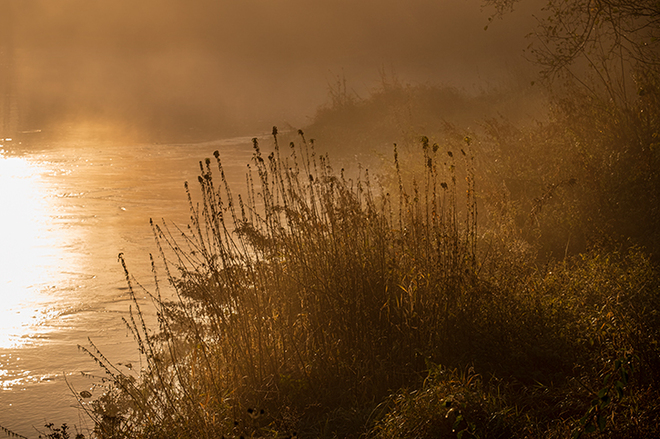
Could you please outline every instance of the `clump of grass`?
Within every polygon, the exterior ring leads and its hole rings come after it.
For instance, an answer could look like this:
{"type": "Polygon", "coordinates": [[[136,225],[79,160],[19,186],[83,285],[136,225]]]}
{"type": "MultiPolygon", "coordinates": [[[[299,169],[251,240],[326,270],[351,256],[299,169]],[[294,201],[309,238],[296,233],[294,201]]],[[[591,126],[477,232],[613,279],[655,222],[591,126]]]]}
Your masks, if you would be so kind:
{"type": "Polygon", "coordinates": [[[402,391],[391,398],[388,412],[371,431],[369,437],[380,438],[413,438],[488,437],[516,437],[516,432],[512,427],[523,422],[518,421],[521,414],[515,407],[507,403],[505,394],[491,384],[485,383],[482,377],[470,367],[462,370],[450,369],[434,364],[420,389],[402,391]]]}
{"type": "Polygon", "coordinates": [[[658,342],[657,302],[659,289],[657,271],[643,253],[635,250],[627,254],[588,254],[556,264],[521,278],[517,288],[506,296],[499,294],[495,301],[485,300],[471,310],[476,314],[464,327],[472,331],[472,344],[466,346],[466,365],[462,370],[432,365],[424,385],[395,393],[384,405],[386,414],[381,417],[370,433],[375,437],[531,437],[585,437],[592,433],[611,438],[646,437],[656,436],[660,411],[654,399],[658,396],[657,376],[658,342]]]}
{"type": "MultiPolygon", "coordinates": [[[[226,181],[219,153],[214,153],[219,183],[212,176],[211,159],[200,164],[201,201],[196,204],[188,187],[192,221],[186,230],[173,231],[165,225],[153,225],[166,276],[176,300],[165,300],[158,289],[152,293],[161,325],[156,335],[147,328],[138,303],[128,322],[146,362],[138,380],[119,371],[93,345],[89,351],[113,382],[108,393],[92,407],[99,436],[159,437],[157,432],[174,431],[182,437],[213,437],[240,431],[250,436],[270,425],[283,425],[316,435],[357,433],[374,406],[394,390],[422,379],[428,360],[452,359],[459,335],[454,328],[468,308],[476,280],[476,209],[473,179],[467,182],[465,198],[459,193],[456,166],[470,166],[469,146],[453,153],[422,139],[425,174],[408,189],[400,179],[394,196],[375,186],[366,169],[354,179],[333,172],[327,156],[317,156],[313,146],[300,131],[300,147],[293,144],[284,152],[273,129],[274,151],[265,158],[257,141],[245,196],[235,196],[226,181]],[[257,410],[264,413],[257,422],[249,415],[257,410]]],[[[131,295],[139,287],[127,276],[131,295]]],[[[395,150],[395,167],[400,167],[395,150]]]]}
{"type": "Polygon", "coordinates": [[[85,406],[95,422],[95,435],[100,438],[221,437],[356,437],[364,434],[379,437],[576,437],[596,431],[615,437],[643,437],[654,432],[660,412],[645,405],[658,395],[658,277],[656,267],[637,249],[626,254],[593,252],[540,267],[528,266],[530,258],[515,256],[503,227],[478,234],[472,138],[448,148],[421,137],[419,144],[420,171],[408,176],[395,146],[392,178],[377,181],[365,169],[353,178],[333,171],[327,156],[319,156],[301,131],[298,143],[282,148],[275,128],[272,151],[266,156],[256,140],[245,192],[236,195],[227,183],[219,153],[200,163],[199,202],[186,183],[192,220],[186,229],[153,223],[160,263],[153,262],[156,290],[149,292],[125,272],[135,306],[126,321],[144,358],[139,376],[114,366],[93,344],[84,349],[107,372],[107,394],[85,406]],[[156,307],[159,329],[148,328],[137,295],[150,294],[156,307]],[[163,269],[168,288],[158,273],[163,269]]]}
{"type": "MultiPolygon", "coordinates": [[[[61,427],[56,427],[53,423],[49,423],[45,425],[45,426],[48,431],[47,433],[43,433],[39,435],[39,438],[50,439],[69,439],[72,437],[69,431],[69,426],[65,423],[60,426],[61,427]]],[[[83,439],[84,435],[81,433],[76,433],[75,439],[83,439]]]]}

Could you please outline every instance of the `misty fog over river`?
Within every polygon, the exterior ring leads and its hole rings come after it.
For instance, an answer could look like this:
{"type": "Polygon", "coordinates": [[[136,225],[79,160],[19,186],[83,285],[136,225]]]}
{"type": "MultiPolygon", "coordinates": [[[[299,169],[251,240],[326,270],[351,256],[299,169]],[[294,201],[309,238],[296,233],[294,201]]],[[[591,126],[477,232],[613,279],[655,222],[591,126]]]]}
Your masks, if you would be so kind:
{"type": "Polygon", "coordinates": [[[93,384],[99,380],[82,377],[81,373],[102,374],[93,361],[77,349],[78,344],[87,346],[87,336],[113,361],[139,367],[136,345],[120,319],[128,313],[130,302],[118,254],[123,253],[131,273],[148,287],[153,285],[148,255],[157,253],[148,218],[158,221],[162,218],[184,227],[188,224],[189,212],[183,182],[189,180],[194,194],[200,160],[220,150],[230,183],[240,189],[245,185],[245,170],[253,151],[249,138],[198,144],[160,145],[137,145],[65,142],[44,146],[24,144],[0,151],[0,304],[0,425],[30,437],[47,422],[81,425],[75,398],[67,386],[65,379],[79,390],[94,391],[93,384]]]}
{"type": "Polygon", "coordinates": [[[271,125],[304,127],[327,96],[327,86],[343,75],[348,81],[350,91],[364,96],[379,84],[379,70],[396,75],[405,81],[441,83],[477,91],[510,79],[512,73],[526,65],[521,53],[528,43],[524,37],[535,23],[528,10],[539,3],[534,1],[519,5],[506,21],[496,20],[485,30],[491,10],[483,10],[480,0],[449,2],[434,0],[384,0],[355,1],[257,0],[230,2],[210,0],[185,1],[181,0],[106,1],[68,0],[7,0],[0,2],[0,95],[11,97],[13,107],[0,105],[0,121],[14,113],[16,130],[42,130],[52,136],[64,137],[89,133],[132,141],[138,138],[166,142],[194,141],[249,135],[271,125]]]}
{"type": "Polygon", "coordinates": [[[297,437],[326,438],[511,437],[660,437],[660,21],[659,0],[115,0],[0,0],[0,436],[31,438],[154,438],[297,437]]]}
{"type": "MultiPolygon", "coordinates": [[[[189,216],[183,183],[197,179],[198,162],[219,149],[231,186],[244,187],[244,172],[252,154],[250,137],[273,125],[283,128],[310,126],[317,110],[329,100],[328,90],[345,80],[343,92],[352,98],[368,96],[386,76],[403,84],[446,84],[471,94],[522,78],[527,68],[522,55],[526,35],[535,24],[529,12],[540,2],[527,2],[503,21],[490,22],[480,0],[453,2],[434,0],[371,0],[365,1],[249,0],[234,2],[210,0],[114,0],[0,0],[0,138],[26,136],[0,150],[0,426],[30,437],[46,422],[85,425],[67,382],[78,390],[94,391],[94,379],[82,377],[81,372],[100,375],[99,367],[76,347],[91,338],[114,363],[139,365],[135,344],[121,320],[131,304],[117,254],[123,253],[130,272],[150,286],[149,253],[156,253],[148,218],[187,225],[189,216]],[[39,137],[39,143],[29,141],[31,134],[39,137]]],[[[364,153],[359,145],[347,145],[347,150],[364,153]]]]}

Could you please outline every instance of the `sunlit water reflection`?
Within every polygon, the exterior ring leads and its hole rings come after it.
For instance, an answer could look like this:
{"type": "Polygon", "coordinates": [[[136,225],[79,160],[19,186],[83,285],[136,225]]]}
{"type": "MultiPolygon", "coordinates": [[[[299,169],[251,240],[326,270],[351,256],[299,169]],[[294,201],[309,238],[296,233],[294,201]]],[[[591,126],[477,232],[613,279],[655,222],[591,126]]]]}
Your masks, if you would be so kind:
{"type": "Polygon", "coordinates": [[[40,428],[47,422],[75,424],[84,428],[86,422],[76,407],[76,401],[68,386],[95,392],[92,380],[82,377],[81,372],[100,374],[95,364],[76,349],[78,344],[86,345],[88,336],[115,362],[139,364],[135,346],[121,320],[129,305],[125,280],[116,256],[123,252],[132,274],[149,284],[151,276],[148,254],[155,250],[148,218],[163,218],[186,225],[189,214],[183,186],[185,180],[196,181],[199,161],[219,148],[229,178],[234,186],[244,185],[244,173],[252,152],[248,138],[228,141],[191,145],[142,145],[60,144],[35,147],[26,145],[0,150],[0,425],[28,437],[38,437],[35,427],[40,428]]]}
{"type": "Polygon", "coordinates": [[[50,216],[48,198],[44,196],[42,176],[46,170],[40,166],[20,157],[8,157],[4,151],[0,158],[0,204],[2,211],[0,218],[0,301],[0,349],[19,347],[28,342],[28,338],[35,335],[35,328],[52,313],[49,307],[37,306],[49,302],[43,288],[36,287],[49,280],[56,281],[60,261],[64,262],[62,249],[54,241],[55,236],[49,228],[50,216]]]}

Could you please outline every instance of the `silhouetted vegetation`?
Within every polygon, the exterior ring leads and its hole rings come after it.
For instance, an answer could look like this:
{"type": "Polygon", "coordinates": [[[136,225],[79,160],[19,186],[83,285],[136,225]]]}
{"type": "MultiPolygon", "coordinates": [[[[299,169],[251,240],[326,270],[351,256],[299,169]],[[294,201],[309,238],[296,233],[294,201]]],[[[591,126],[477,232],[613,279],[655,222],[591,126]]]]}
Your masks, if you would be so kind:
{"type": "MultiPolygon", "coordinates": [[[[274,128],[272,152],[266,156],[257,141],[246,187],[240,196],[227,185],[219,155],[200,163],[199,202],[187,184],[192,220],[187,229],[153,224],[160,263],[154,262],[155,290],[148,292],[126,273],[132,297],[149,293],[157,310],[159,329],[147,328],[138,299],[127,323],[144,357],[139,372],[115,366],[93,344],[84,349],[108,375],[104,395],[81,405],[95,421],[94,438],[302,437],[447,438],[570,437],[646,438],[659,435],[660,321],[658,146],[660,105],[655,65],[642,56],[627,64],[591,65],[614,78],[635,77],[632,83],[596,81],[571,73],[575,61],[594,52],[581,51],[590,45],[621,56],[605,42],[628,24],[607,1],[585,15],[609,13],[615,32],[558,37],[538,61],[547,68],[545,79],[565,78],[546,101],[547,113],[533,121],[520,110],[529,97],[490,92],[471,97],[455,89],[386,81],[366,99],[350,93],[341,79],[331,90],[331,103],[320,110],[309,129],[341,157],[375,152],[379,160],[369,160],[369,168],[336,172],[303,133],[284,148],[274,128]],[[562,50],[577,41],[570,58],[561,57],[562,50]]],[[[550,1],[557,19],[581,22],[579,12],[550,1]]],[[[499,2],[502,11],[512,2],[499,2]]]]}
{"type": "Polygon", "coordinates": [[[417,144],[421,136],[433,137],[442,142],[454,131],[479,131],[483,120],[504,117],[513,124],[530,124],[548,104],[540,87],[522,86],[523,78],[511,78],[512,85],[495,86],[476,92],[468,92],[454,87],[407,83],[392,75],[381,72],[380,86],[363,98],[352,91],[344,78],[340,77],[329,86],[329,102],[318,109],[312,122],[306,129],[318,142],[323,151],[329,151],[339,159],[347,155],[353,160],[358,156],[360,161],[372,163],[375,153],[389,156],[392,144],[396,143],[403,147],[417,144]]]}
{"type": "MultiPolygon", "coordinates": [[[[373,438],[560,438],[569,437],[644,438],[660,436],[660,169],[660,85],[657,54],[659,11],[655,2],[549,0],[531,52],[543,69],[540,86],[469,93],[450,87],[405,84],[383,75],[382,85],[365,98],[352,93],[342,78],[330,88],[330,103],[319,110],[307,130],[319,141],[308,140],[302,130],[284,142],[274,127],[271,152],[254,140],[254,153],[243,191],[228,186],[220,154],[201,162],[197,189],[185,183],[192,217],[184,229],[164,222],[152,224],[158,254],[153,258],[154,287],[149,289],[133,278],[120,254],[133,304],[126,325],[140,349],[141,365],[116,365],[92,343],[81,348],[106,373],[93,398],[87,390],[79,393],[80,406],[95,423],[90,438],[356,437],[373,438]],[[157,314],[158,328],[147,326],[144,297],[149,297],[157,314]],[[347,166],[333,169],[329,154],[321,153],[315,143],[347,166]]],[[[195,108],[166,109],[191,130],[184,140],[215,134],[213,119],[198,120],[195,108]]],[[[69,438],[68,426],[47,425],[49,438],[69,438]]],[[[518,0],[486,0],[502,15],[518,0]]],[[[169,138],[167,117],[155,125],[169,138]]]]}
{"type": "MultiPolygon", "coordinates": [[[[607,437],[647,437],[658,432],[659,279],[656,265],[602,206],[591,218],[589,207],[624,195],[601,185],[611,177],[600,171],[600,181],[586,181],[584,162],[565,168],[575,152],[568,148],[565,157],[548,149],[578,135],[579,118],[566,116],[526,130],[490,120],[483,133],[460,137],[455,127],[441,144],[422,136],[415,147],[419,165],[403,160],[395,146],[391,176],[374,180],[365,169],[353,179],[333,171],[327,156],[319,156],[301,132],[297,144],[281,147],[274,129],[274,151],[265,157],[255,139],[252,170],[243,196],[234,195],[224,179],[220,154],[215,153],[215,180],[210,159],[200,164],[200,203],[189,190],[191,222],[185,231],[154,223],[155,236],[173,297],[156,290],[151,293],[161,324],[157,332],[146,327],[138,300],[127,324],[145,357],[139,375],[114,366],[93,344],[85,349],[108,374],[106,394],[83,406],[95,421],[95,437],[524,437],[576,437],[595,432],[607,437]],[[546,152],[516,162],[515,151],[546,147],[546,152]],[[498,166],[483,167],[478,154],[497,155],[498,166]],[[619,232],[603,238],[602,223],[619,232]],[[569,230],[575,241],[564,243],[562,231],[569,230]],[[545,145],[530,141],[548,135],[545,145]],[[488,183],[479,188],[479,172],[488,183]]],[[[602,148],[615,147],[596,135],[620,133],[619,126],[608,132],[592,122],[583,127],[602,148]]],[[[127,275],[132,294],[143,289],[127,275]]],[[[649,225],[646,244],[657,236],[649,225]]]]}

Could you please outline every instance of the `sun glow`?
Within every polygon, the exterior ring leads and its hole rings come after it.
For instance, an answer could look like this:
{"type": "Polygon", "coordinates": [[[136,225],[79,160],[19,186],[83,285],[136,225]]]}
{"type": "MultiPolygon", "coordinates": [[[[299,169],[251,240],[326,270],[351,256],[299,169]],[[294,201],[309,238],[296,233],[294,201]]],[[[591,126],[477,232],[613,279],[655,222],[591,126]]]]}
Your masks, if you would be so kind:
{"type": "Polygon", "coordinates": [[[27,343],[35,328],[44,317],[36,303],[43,301],[41,297],[43,288],[48,281],[58,255],[53,244],[53,234],[49,224],[51,220],[48,210],[48,196],[44,192],[41,180],[45,170],[21,157],[9,157],[0,152],[0,348],[11,348],[27,343]]]}

